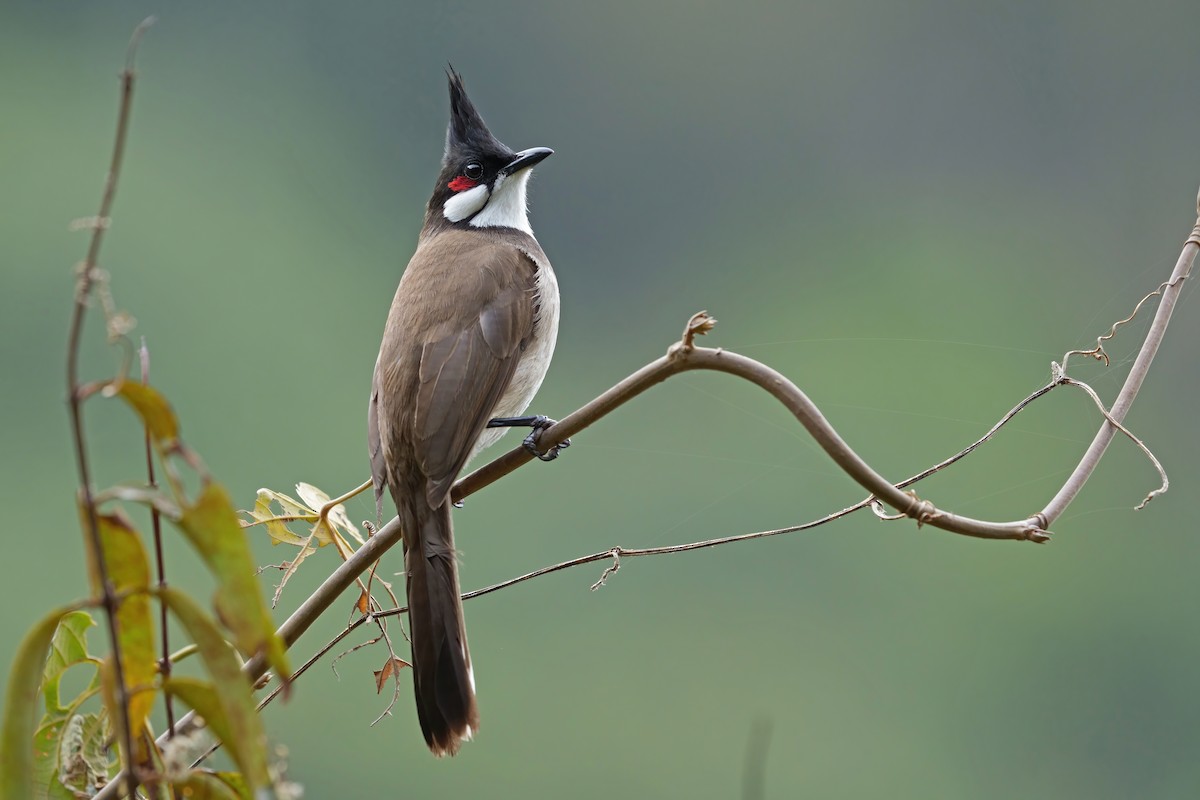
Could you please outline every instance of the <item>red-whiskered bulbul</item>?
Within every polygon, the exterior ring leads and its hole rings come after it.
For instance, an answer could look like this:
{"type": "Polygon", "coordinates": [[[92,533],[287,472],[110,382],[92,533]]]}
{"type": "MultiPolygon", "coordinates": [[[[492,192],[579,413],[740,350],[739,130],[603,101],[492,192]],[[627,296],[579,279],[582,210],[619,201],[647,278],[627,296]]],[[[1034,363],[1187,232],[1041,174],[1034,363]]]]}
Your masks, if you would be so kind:
{"type": "Polygon", "coordinates": [[[550,421],[543,417],[520,417],[544,379],[554,349],[559,319],[559,288],[550,264],[532,232],[527,216],[526,191],[532,168],[554,151],[543,147],[514,152],[493,136],[466,94],[460,75],[448,69],[451,112],[441,170],[427,208],[417,247],[402,276],[389,313],[373,379],[368,418],[371,464],[377,507],[386,486],[395,502],[404,543],[416,708],[426,742],[435,755],[453,755],[480,725],[472,669],[466,639],[451,522],[450,488],[468,460],[515,424],[535,427],[525,445],[547,461],[558,451],[537,452],[537,435],[550,421]]]}

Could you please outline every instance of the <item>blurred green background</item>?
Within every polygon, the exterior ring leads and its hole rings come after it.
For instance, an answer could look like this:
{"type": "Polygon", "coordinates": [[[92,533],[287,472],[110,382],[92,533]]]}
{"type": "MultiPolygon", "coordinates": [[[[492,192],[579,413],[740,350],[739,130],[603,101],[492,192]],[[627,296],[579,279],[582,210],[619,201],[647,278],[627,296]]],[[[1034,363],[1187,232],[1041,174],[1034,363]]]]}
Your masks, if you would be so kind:
{"type": "MultiPolygon", "coordinates": [[[[447,116],[443,64],[455,64],[495,133],[512,147],[554,146],[531,188],[532,221],[562,283],[564,313],[556,361],[533,410],[560,417],[665,350],[692,312],[707,307],[721,322],[706,342],[762,359],[796,380],[871,464],[897,481],[963,447],[1048,376],[1050,360],[1090,342],[1165,278],[1192,223],[1200,160],[1194,2],[947,2],[263,3],[55,2],[0,5],[0,352],[4,371],[1,482],[8,543],[0,587],[0,664],[38,613],[83,591],[62,371],[73,271],[87,244],[67,223],[95,211],[110,146],[120,69],[129,32],[148,13],[160,18],[144,42],[128,161],[103,262],[151,349],[153,381],[174,400],[187,438],[245,507],[261,485],[287,491],[302,479],[337,494],[366,478],[365,404],[378,336],[437,169],[447,116]]],[[[394,717],[368,727],[387,702],[372,687],[383,652],[361,651],[340,662],[341,681],[321,664],[267,720],[309,797],[738,797],[745,746],[757,719],[773,722],[765,775],[767,797],[1171,798],[1196,795],[1200,782],[1198,586],[1196,372],[1190,348],[1200,329],[1191,286],[1129,422],[1170,470],[1173,491],[1135,514],[1156,475],[1130,444],[1119,440],[1048,546],[977,541],[861,514],[816,531],[676,557],[630,561],[603,591],[588,592],[600,565],[551,575],[467,605],[484,728],[457,759],[437,762],[424,751],[406,684],[394,717]]],[[[476,588],[552,562],[614,546],[662,545],[799,523],[859,500],[860,491],[763,394],[720,375],[685,375],[586,430],[554,466],[534,465],[474,497],[456,515],[465,587],[476,588]]],[[[919,488],[939,505],[979,517],[1014,520],[1043,506],[1098,427],[1090,401],[1064,390],[1038,403],[973,458],[919,488]]],[[[141,477],[138,431],[127,411],[98,400],[87,411],[99,485],[141,477]]],[[[1072,369],[1111,401],[1150,315],[1114,343],[1112,369],[1076,361],[1072,369]]],[[[285,592],[280,619],[337,561],[324,550],[285,592]]],[[[188,550],[172,540],[171,579],[198,592],[208,588],[188,550]]],[[[294,652],[301,661],[350,617],[350,595],[294,652]]],[[[92,324],[86,375],[109,375],[116,359],[92,324]]],[[[254,535],[262,564],[290,557],[254,535]]],[[[349,508],[354,520],[374,516],[364,499],[349,508]]]]}

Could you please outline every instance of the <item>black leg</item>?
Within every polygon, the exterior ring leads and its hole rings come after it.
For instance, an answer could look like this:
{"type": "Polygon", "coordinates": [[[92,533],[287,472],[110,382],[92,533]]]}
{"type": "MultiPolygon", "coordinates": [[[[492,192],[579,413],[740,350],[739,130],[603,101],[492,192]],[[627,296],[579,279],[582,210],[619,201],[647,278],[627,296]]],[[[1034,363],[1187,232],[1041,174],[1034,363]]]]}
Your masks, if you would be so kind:
{"type": "Polygon", "coordinates": [[[532,427],[531,433],[524,438],[523,445],[527,450],[542,461],[552,461],[559,455],[559,451],[570,446],[571,442],[567,439],[543,452],[538,449],[538,442],[543,431],[556,423],[557,421],[543,415],[533,415],[528,416],[501,418],[492,418],[487,424],[487,428],[508,427],[532,427]]]}
{"type": "Polygon", "coordinates": [[[537,427],[540,423],[543,427],[554,422],[548,418],[542,415],[531,415],[529,416],[497,418],[490,419],[486,426],[487,428],[510,427],[537,427]]]}

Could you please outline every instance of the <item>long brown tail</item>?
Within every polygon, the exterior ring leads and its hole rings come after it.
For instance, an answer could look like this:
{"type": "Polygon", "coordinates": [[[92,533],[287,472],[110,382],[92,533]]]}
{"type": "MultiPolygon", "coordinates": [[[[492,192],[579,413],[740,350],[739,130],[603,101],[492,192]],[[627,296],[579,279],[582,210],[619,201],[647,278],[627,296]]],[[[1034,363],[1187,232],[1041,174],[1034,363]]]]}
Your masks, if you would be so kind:
{"type": "Polygon", "coordinates": [[[453,541],[449,501],[436,509],[430,509],[422,493],[413,498],[396,498],[404,534],[410,633],[416,703],[420,724],[429,748],[437,756],[454,755],[463,740],[469,740],[479,725],[471,663],[467,645],[453,541]]]}

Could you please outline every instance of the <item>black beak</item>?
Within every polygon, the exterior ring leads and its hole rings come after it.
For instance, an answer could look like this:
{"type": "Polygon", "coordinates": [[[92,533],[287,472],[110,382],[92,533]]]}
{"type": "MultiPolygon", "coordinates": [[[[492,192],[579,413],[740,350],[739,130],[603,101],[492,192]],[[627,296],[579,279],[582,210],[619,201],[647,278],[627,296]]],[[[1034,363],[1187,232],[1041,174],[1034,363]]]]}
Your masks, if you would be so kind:
{"type": "Polygon", "coordinates": [[[503,175],[511,175],[522,170],[533,167],[555,152],[551,148],[535,147],[518,152],[512,161],[502,168],[500,172],[503,175]]]}

